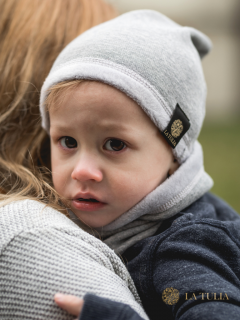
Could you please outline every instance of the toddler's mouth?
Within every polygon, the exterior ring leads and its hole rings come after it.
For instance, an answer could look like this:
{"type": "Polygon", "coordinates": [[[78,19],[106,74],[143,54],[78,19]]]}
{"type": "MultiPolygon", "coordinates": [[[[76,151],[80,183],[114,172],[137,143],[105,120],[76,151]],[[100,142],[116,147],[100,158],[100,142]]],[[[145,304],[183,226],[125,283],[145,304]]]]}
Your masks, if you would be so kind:
{"type": "Polygon", "coordinates": [[[72,199],[72,204],[75,209],[82,211],[95,211],[101,209],[106,206],[106,203],[102,202],[101,201],[100,199],[98,200],[92,197],[93,195],[89,193],[90,194],[83,194],[76,195],[76,197],[72,199]],[[84,198],[80,197],[83,196],[84,196],[84,198]]]}
{"type": "Polygon", "coordinates": [[[86,199],[82,198],[78,198],[77,201],[81,201],[92,202],[99,202],[99,201],[93,198],[86,199]]]}

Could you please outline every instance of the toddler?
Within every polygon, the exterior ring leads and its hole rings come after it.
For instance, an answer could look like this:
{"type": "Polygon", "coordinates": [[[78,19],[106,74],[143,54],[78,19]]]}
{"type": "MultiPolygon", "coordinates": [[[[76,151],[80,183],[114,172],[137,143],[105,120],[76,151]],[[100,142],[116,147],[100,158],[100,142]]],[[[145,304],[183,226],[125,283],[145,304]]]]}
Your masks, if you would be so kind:
{"type": "MultiPolygon", "coordinates": [[[[69,201],[71,217],[89,232],[99,237],[124,259],[150,319],[239,319],[240,298],[240,216],[222,201],[208,192],[214,183],[204,170],[202,149],[197,139],[201,129],[205,113],[206,87],[200,59],[209,52],[212,43],[205,35],[193,28],[182,27],[161,14],[150,10],[141,10],[128,13],[91,29],[77,38],[64,49],[55,62],[42,88],[40,105],[43,127],[49,132],[51,143],[52,178],[55,189],[65,199],[69,201]]],[[[119,303],[93,296],[92,305],[84,304],[81,299],[75,298],[70,303],[67,297],[57,295],[56,302],[77,316],[82,308],[81,319],[140,319],[139,314],[119,303]]]]}

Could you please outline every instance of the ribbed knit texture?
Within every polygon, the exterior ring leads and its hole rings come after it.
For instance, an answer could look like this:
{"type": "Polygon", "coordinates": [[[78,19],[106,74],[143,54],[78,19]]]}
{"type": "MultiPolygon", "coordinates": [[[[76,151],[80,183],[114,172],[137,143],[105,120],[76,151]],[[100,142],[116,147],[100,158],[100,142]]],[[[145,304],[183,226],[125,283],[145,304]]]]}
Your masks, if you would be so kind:
{"type": "Polygon", "coordinates": [[[69,219],[59,212],[36,201],[25,200],[12,203],[0,209],[0,320],[6,320],[21,319],[62,320],[75,318],[56,306],[53,300],[54,294],[58,292],[77,295],[82,298],[87,292],[116,301],[126,303],[139,313],[145,320],[147,317],[140,305],[138,294],[127,270],[121,261],[110,248],[78,227],[69,219]]]}
{"type": "Polygon", "coordinates": [[[45,108],[45,101],[48,90],[51,86],[62,81],[74,79],[85,79],[94,80],[106,83],[123,92],[138,103],[143,110],[161,131],[165,130],[178,103],[191,122],[190,128],[173,151],[179,163],[183,163],[192,152],[194,143],[198,136],[201,128],[205,113],[206,86],[200,58],[209,52],[211,45],[209,38],[199,31],[190,27],[183,27],[158,12],[150,10],[137,10],[122,15],[114,19],[90,29],[72,41],[60,54],[56,60],[41,90],[40,109],[42,117],[42,125],[48,132],[50,123],[45,108]]]}

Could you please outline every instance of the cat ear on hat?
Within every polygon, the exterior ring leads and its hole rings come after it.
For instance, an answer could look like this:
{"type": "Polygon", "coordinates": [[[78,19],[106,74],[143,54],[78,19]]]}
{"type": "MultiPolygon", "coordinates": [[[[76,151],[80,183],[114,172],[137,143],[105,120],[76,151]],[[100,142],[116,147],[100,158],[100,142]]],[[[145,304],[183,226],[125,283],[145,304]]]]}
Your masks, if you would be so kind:
{"type": "Polygon", "coordinates": [[[199,31],[193,28],[189,27],[190,35],[192,42],[198,52],[201,59],[207,54],[208,54],[212,47],[212,43],[211,41],[206,35],[199,31]]]}

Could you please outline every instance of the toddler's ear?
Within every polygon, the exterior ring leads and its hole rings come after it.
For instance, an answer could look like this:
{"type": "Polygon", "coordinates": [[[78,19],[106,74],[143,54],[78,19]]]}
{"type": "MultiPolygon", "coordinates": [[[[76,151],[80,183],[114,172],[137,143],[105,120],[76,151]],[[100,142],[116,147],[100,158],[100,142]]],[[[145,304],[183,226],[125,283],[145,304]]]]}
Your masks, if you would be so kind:
{"type": "Polygon", "coordinates": [[[172,175],[179,167],[179,165],[178,161],[174,158],[173,157],[172,162],[168,173],[168,177],[172,175]]]}

